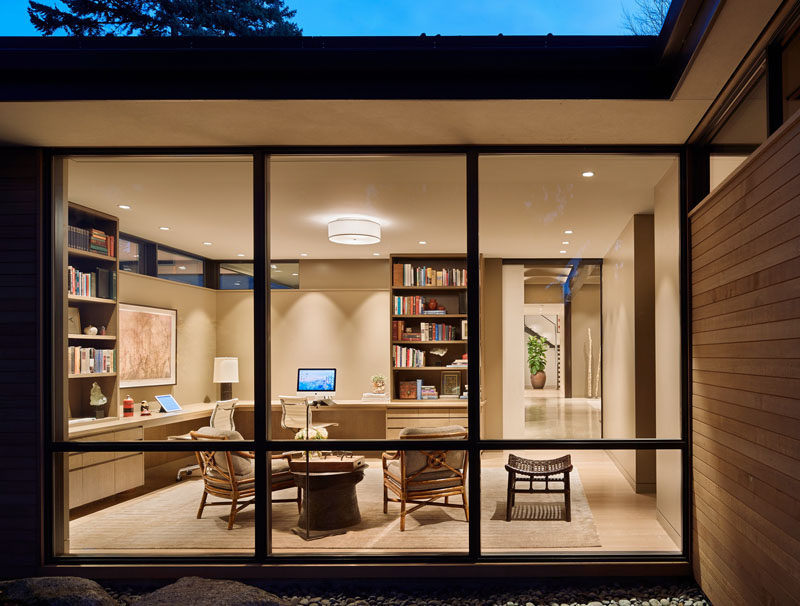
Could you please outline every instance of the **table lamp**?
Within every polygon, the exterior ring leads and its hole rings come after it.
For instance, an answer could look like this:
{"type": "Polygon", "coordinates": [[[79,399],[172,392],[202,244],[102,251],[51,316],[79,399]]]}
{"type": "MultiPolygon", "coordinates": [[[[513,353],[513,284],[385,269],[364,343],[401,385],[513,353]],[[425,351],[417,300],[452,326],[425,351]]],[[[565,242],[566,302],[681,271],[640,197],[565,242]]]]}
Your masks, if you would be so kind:
{"type": "Polygon", "coordinates": [[[221,383],[221,389],[220,400],[228,400],[232,398],[232,383],[239,383],[238,362],[238,357],[215,357],[214,362],[213,383],[221,383]]]}

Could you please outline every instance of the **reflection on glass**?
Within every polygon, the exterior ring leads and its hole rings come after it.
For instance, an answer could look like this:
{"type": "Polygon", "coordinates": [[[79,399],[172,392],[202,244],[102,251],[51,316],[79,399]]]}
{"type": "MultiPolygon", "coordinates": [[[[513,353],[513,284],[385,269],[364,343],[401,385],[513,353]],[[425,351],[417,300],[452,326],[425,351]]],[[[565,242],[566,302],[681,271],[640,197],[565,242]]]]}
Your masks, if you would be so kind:
{"type": "Polygon", "coordinates": [[[481,541],[484,553],[543,553],[644,552],[677,553],[681,548],[681,479],[680,450],[633,451],[576,450],[570,451],[520,450],[483,453],[481,472],[481,541]]]}
{"type": "Polygon", "coordinates": [[[142,260],[140,257],[139,243],[120,238],[119,243],[119,262],[120,270],[136,273],[144,273],[142,269],[142,260]]]}
{"type": "Polygon", "coordinates": [[[255,510],[254,461],[250,452],[197,451],[193,452],[92,452],[55,454],[56,550],[63,555],[138,555],[252,554],[254,549],[255,510]],[[200,467],[180,482],[175,482],[175,471],[194,464],[200,467]],[[235,494],[237,502],[234,507],[231,499],[235,494]]]}
{"type": "Polygon", "coordinates": [[[159,247],[157,253],[157,267],[158,277],[160,278],[197,286],[203,286],[203,281],[204,263],[202,259],[197,258],[175,252],[159,247]]]}
{"type": "Polygon", "coordinates": [[[592,155],[519,155],[480,157],[480,243],[482,258],[482,366],[485,438],[572,439],[679,437],[680,382],[679,229],[678,164],[674,156],[592,155]]]}
{"type": "Polygon", "coordinates": [[[756,82],[742,100],[734,109],[716,134],[712,137],[712,144],[722,144],[741,145],[745,144],[758,145],[767,139],[767,91],[766,76],[762,75],[756,82]]]}

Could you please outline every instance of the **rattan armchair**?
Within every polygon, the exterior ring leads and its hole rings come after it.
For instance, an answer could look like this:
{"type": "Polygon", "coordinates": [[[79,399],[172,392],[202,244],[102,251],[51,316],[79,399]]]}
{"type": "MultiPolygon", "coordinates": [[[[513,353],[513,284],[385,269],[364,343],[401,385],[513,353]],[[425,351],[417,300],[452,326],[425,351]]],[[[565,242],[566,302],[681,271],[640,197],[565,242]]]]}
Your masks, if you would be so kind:
{"type": "MultiPolygon", "coordinates": [[[[466,450],[432,450],[385,452],[382,456],[383,482],[383,512],[388,514],[388,502],[400,503],[400,530],[405,531],[405,520],[407,515],[426,505],[457,508],[463,508],[466,521],[470,521],[466,490],[467,464],[468,460],[466,450]],[[461,496],[462,504],[448,502],[450,496],[461,496]],[[405,509],[409,503],[415,505],[410,509],[405,509]],[[436,501],[444,498],[443,502],[436,501]]],[[[432,428],[404,428],[398,436],[402,439],[466,439],[468,433],[462,426],[447,426],[432,428]]]]}
{"type": "MultiPolygon", "coordinates": [[[[237,513],[249,505],[255,503],[255,481],[253,465],[254,453],[239,451],[217,451],[205,450],[195,452],[202,476],[204,489],[197,515],[199,520],[206,506],[230,505],[230,510],[227,529],[232,530],[237,513]],[[223,500],[207,502],[209,495],[223,500]]],[[[281,502],[295,502],[300,511],[302,499],[301,489],[295,482],[289,467],[291,453],[271,454],[271,477],[270,492],[292,488],[297,488],[296,498],[271,499],[272,503],[281,502]]],[[[219,430],[208,427],[189,434],[192,440],[243,440],[240,433],[230,430],[219,430]]]]}

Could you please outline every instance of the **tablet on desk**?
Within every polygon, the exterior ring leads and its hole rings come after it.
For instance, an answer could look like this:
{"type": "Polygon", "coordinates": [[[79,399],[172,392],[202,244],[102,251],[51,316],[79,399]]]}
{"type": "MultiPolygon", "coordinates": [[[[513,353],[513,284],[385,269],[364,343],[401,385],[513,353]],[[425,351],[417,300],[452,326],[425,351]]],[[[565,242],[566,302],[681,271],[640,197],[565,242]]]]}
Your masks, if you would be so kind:
{"type": "Polygon", "coordinates": [[[172,412],[177,412],[182,410],[179,404],[176,400],[170,393],[166,395],[159,395],[155,396],[155,398],[161,406],[163,412],[169,413],[172,412]]]}

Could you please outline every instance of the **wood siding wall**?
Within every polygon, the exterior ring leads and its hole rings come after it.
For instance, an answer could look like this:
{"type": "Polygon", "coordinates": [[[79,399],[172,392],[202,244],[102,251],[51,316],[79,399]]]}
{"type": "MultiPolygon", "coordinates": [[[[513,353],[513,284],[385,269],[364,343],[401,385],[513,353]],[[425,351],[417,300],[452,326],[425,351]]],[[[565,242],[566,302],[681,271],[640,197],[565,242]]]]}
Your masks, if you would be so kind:
{"type": "Polygon", "coordinates": [[[40,558],[39,535],[41,510],[39,466],[40,450],[39,359],[40,339],[39,231],[41,188],[40,171],[41,157],[39,152],[24,149],[0,148],[0,335],[1,380],[0,397],[0,495],[0,579],[35,574],[40,558]]]}
{"type": "Polygon", "coordinates": [[[798,604],[800,583],[800,341],[800,114],[796,114],[740,167],[691,214],[692,397],[694,568],[696,578],[715,606],[798,604]]]}

